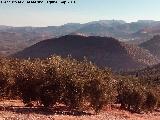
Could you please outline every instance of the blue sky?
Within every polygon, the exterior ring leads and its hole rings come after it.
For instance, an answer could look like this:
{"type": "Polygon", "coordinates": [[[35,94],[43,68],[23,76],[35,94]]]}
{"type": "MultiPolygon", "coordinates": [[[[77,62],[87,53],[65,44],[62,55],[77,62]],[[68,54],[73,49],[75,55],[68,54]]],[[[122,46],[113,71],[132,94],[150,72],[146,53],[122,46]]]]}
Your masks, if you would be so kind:
{"type": "MultiPolygon", "coordinates": [[[[146,19],[151,20],[160,20],[160,0],[75,0],[77,4],[69,4],[65,5],[61,4],[51,4],[53,5],[45,4],[20,4],[1,4],[0,2],[0,24],[2,25],[23,26],[44,26],[61,25],[67,23],[85,23],[90,21],[103,20],[117,19],[118,20],[124,20],[128,22],[146,19]]],[[[4,1],[6,0],[1,0],[4,1]]],[[[26,1],[28,0],[23,0],[26,1]]],[[[62,0],[57,0],[60,1],[62,0]]]]}

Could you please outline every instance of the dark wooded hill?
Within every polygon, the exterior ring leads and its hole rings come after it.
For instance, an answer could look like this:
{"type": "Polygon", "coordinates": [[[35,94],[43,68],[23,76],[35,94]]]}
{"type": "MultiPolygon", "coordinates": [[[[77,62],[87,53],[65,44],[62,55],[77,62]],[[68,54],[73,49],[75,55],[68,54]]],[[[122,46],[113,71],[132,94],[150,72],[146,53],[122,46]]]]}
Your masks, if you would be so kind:
{"type": "Polygon", "coordinates": [[[17,53],[13,55],[12,56],[20,58],[45,58],[54,54],[59,55],[63,57],[68,57],[66,56],[70,55],[74,58],[80,60],[84,58],[84,55],[89,60],[101,67],[109,67],[113,69],[114,70],[124,70],[141,68],[159,63],[159,62],[158,58],[154,57],[148,50],[145,50],[135,45],[132,45],[120,42],[117,40],[113,38],[105,37],[95,37],[93,36],[89,37],[73,35],[68,35],[58,38],[45,40],[40,42],[17,53]]]}

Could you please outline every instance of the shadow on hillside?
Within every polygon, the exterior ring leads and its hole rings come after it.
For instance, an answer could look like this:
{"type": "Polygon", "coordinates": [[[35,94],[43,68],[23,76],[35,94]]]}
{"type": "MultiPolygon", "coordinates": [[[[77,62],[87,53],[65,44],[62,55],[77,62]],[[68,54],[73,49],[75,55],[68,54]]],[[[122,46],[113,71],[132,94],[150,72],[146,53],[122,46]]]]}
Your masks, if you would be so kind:
{"type": "Polygon", "coordinates": [[[85,115],[90,116],[94,114],[92,114],[87,112],[75,110],[71,110],[68,108],[64,106],[59,106],[51,108],[38,107],[34,107],[30,108],[31,107],[26,107],[22,106],[24,107],[16,106],[11,106],[9,107],[0,107],[0,111],[5,111],[19,113],[24,114],[28,114],[33,113],[45,115],[66,115],[79,116],[83,116],[85,115]]]}

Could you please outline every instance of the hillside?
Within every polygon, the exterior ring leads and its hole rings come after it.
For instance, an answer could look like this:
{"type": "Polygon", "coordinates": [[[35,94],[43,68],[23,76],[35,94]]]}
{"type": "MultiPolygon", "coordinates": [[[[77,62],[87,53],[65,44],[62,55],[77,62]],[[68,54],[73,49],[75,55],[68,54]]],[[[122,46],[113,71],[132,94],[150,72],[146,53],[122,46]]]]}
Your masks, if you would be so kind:
{"type": "Polygon", "coordinates": [[[6,55],[12,53],[19,51],[17,50],[21,50],[26,47],[27,47],[27,46],[24,41],[24,37],[17,33],[0,32],[0,54],[6,55]]]}
{"type": "Polygon", "coordinates": [[[74,58],[80,60],[84,58],[84,55],[89,60],[101,67],[109,67],[113,69],[114,70],[119,70],[134,69],[141,68],[159,63],[159,60],[151,54],[146,50],[144,50],[135,45],[131,45],[120,42],[117,40],[113,38],[103,37],[92,37],[94,36],[89,37],[73,35],[67,35],[69,36],[64,36],[59,38],[51,39],[40,42],[32,46],[25,49],[24,50],[13,55],[14,57],[23,58],[45,58],[54,54],[59,55],[63,57],[68,57],[66,56],[70,55],[74,58]]]}
{"type": "Polygon", "coordinates": [[[62,36],[68,34],[69,34],[74,31],[80,28],[80,24],[67,24],[62,26],[58,26],[40,27],[14,27],[4,26],[0,26],[0,54],[9,55],[17,52],[23,50],[23,49],[28,47],[43,40],[56,37],[58,36],[62,36]]]}
{"type": "Polygon", "coordinates": [[[145,28],[151,28],[153,26],[157,27],[158,23],[159,23],[158,21],[144,20],[139,20],[136,22],[127,23],[123,21],[115,20],[106,21],[108,20],[104,21],[100,21],[88,23],[83,26],[83,27],[74,32],[74,34],[84,34],[90,36],[108,36],[116,38],[122,41],[129,41],[134,43],[138,43],[142,41],[145,41],[152,36],[152,35],[156,33],[154,31],[151,33],[147,32],[146,31],[144,35],[144,32],[145,28]]]}
{"type": "Polygon", "coordinates": [[[157,34],[159,34],[159,27],[160,23],[157,21],[144,20],[140,20],[136,22],[126,23],[125,21],[119,20],[101,20],[99,21],[94,21],[82,24],[78,23],[69,23],[59,26],[36,27],[32,27],[28,26],[24,27],[16,27],[0,25],[0,40],[1,44],[0,53],[7,55],[9,55],[15,53],[24,49],[43,40],[48,39],[60,37],[66,35],[76,35],[91,36],[112,37],[113,37],[121,41],[128,41],[131,43],[138,44],[148,40],[149,39],[153,36],[157,34]]]}
{"type": "Polygon", "coordinates": [[[97,21],[88,23],[87,22],[84,26],[73,33],[71,34],[85,34],[89,36],[103,36],[101,37],[105,36],[116,37],[124,35],[126,35],[126,34],[120,31],[118,27],[119,26],[125,24],[125,22],[124,21],[116,20],[103,20],[101,21],[97,21]]]}
{"type": "Polygon", "coordinates": [[[159,81],[160,75],[160,64],[158,64],[151,67],[148,67],[144,69],[130,72],[125,73],[128,75],[136,76],[137,77],[145,79],[143,80],[148,80],[152,82],[155,82],[160,84],[160,79],[159,81]]]}
{"type": "Polygon", "coordinates": [[[150,40],[145,42],[141,44],[140,43],[140,47],[144,48],[148,50],[154,55],[160,58],[160,36],[158,35],[156,36],[155,36],[151,39],[150,40]]]}

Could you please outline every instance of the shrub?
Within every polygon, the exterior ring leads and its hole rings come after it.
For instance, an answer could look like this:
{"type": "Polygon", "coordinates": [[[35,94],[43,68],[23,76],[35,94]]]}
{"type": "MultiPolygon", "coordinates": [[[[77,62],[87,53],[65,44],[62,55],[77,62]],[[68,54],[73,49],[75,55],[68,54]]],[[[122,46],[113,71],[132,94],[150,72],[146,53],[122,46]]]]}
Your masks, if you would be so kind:
{"type": "Polygon", "coordinates": [[[32,60],[30,59],[26,60],[12,59],[8,59],[6,58],[0,59],[0,90],[1,98],[21,98],[28,107],[32,102],[36,101],[40,102],[43,106],[47,107],[51,107],[58,103],[64,104],[71,109],[83,110],[86,106],[86,103],[88,103],[89,107],[95,110],[95,112],[98,112],[104,107],[102,106],[112,104],[116,102],[121,104],[121,108],[136,112],[147,111],[151,111],[156,108],[160,106],[160,93],[159,86],[150,80],[145,81],[145,79],[141,79],[132,77],[124,77],[113,73],[108,69],[100,69],[90,62],[89,63],[86,59],[82,61],[78,61],[69,57],[65,58],[65,59],[58,56],[53,56],[44,60],[36,59],[32,60]]]}
{"type": "Polygon", "coordinates": [[[85,84],[84,89],[84,93],[85,97],[89,100],[91,107],[94,108],[96,112],[99,112],[100,108],[101,110],[103,106],[106,101],[105,96],[105,94],[103,86],[100,82],[100,81],[94,79],[85,84]]]}
{"type": "Polygon", "coordinates": [[[42,62],[39,60],[35,60],[34,62],[32,61],[26,60],[19,62],[19,68],[17,68],[17,73],[16,77],[15,84],[17,91],[18,94],[19,92],[19,98],[20,96],[25,104],[29,104],[30,102],[35,101],[39,99],[39,92],[40,86],[44,83],[45,79],[45,75],[44,73],[45,73],[42,62]]]}
{"type": "Polygon", "coordinates": [[[134,90],[130,89],[124,89],[120,92],[119,93],[117,97],[118,101],[121,105],[121,108],[126,109],[130,111],[133,111],[138,113],[141,112],[143,104],[145,100],[145,96],[143,92],[142,93],[139,91],[134,90]]]}
{"type": "Polygon", "coordinates": [[[121,104],[121,108],[129,110],[135,112],[140,113],[142,111],[153,111],[156,107],[158,103],[159,95],[158,91],[158,87],[153,86],[150,84],[145,84],[143,80],[142,82],[141,79],[134,78],[130,77],[121,77],[122,80],[119,80],[118,84],[117,85],[117,89],[118,93],[117,98],[117,102],[121,104]]]}
{"type": "Polygon", "coordinates": [[[64,102],[64,104],[72,109],[81,109],[82,105],[81,107],[82,99],[82,95],[83,89],[81,85],[82,84],[75,83],[77,82],[73,80],[71,76],[64,76],[64,78],[62,78],[63,84],[63,86],[64,90],[63,88],[62,102],[64,102]]]}
{"type": "Polygon", "coordinates": [[[156,108],[158,101],[157,97],[154,95],[155,94],[150,91],[146,93],[146,100],[144,104],[144,109],[146,109],[148,111],[152,111],[156,108]]]}
{"type": "Polygon", "coordinates": [[[45,84],[47,85],[42,85],[40,89],[40,100],[42,104],[46,107],[49,107],[54,105],[57,104],[55,103],[59,101],[61,94],[61,86],[59,81],[56,80],[51,83],[45,84]]]}

